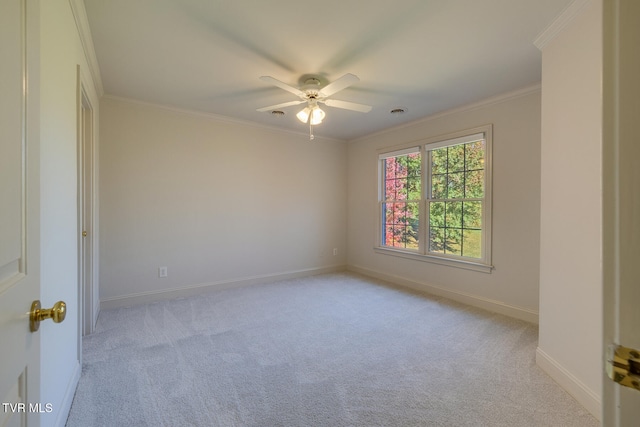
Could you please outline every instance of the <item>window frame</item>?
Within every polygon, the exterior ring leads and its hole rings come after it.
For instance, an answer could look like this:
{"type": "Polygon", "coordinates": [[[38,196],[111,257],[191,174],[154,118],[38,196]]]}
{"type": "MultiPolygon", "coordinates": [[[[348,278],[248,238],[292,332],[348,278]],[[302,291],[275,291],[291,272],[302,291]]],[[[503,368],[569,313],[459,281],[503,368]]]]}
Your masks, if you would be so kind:
{"type": "Polygon", "coordinates": [[[396,146],[378,150],[378,179],[377,228],[374,251],[378,253],[482,272],[490,274],[494,267],[491,263],[492,216],[492,124],[438,136],[396,146]],[[485,142],[484,153],[484,198],[473,198],[482,200],[482,231],[481,248],[482,258],[473,258],[450,254],[429,252],[430,234],[429,204],[432,200],[431,152],[436,149],[468,143],[478,139],[469,138],[483,133],[485,142]],[[385,222],[383,218],[384,192],[384,159],[408,154],[414,152],[419,152],[421,156],[421,198],[419,202],[419,228],[418,249],[410,249],[393,247],[384,245],[382,240],[384,233],[385,222]]]}
{"type": "Polygon", "coordinates": [[[385,189],[382,178],[385,174],[384,160],[393,157],[397,157],[416,153],[420,154],[421,158],[420,178],[421,182],[421,198],[416,201],[412,200],[405,203],[418,203],[419,219],[418,231],[423,229],[423,217],[422,213],[423,209],[424,181],[424,162],[422,157],[424,154],[421,145],[414,145],[409,147],[385,153],[379,154],[378,167],[379,182],[378,189],[378,209],[380,226],[379,229],[379,243],[380,247],[389,248],[405,251],[412,253],[420,253],[424,250],[422,246],[424,243],[420,235],[418,241],[418,249],[404,248],[385,246],[381,244],[383,236],[385,235],[384,229],[387,225],[383,218],[382,211],[385,204],[389,202],[398,203],[398,200],[389,200],[385,199],[385,189]]]}

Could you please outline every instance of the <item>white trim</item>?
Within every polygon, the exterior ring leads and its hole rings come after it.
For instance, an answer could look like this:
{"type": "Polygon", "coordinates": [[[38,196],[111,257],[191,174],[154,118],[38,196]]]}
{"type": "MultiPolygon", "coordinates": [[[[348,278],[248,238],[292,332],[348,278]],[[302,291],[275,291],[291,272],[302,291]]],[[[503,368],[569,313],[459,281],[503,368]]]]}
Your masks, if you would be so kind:
{"type": "MultiPolygon", "coordinates": [[[[78,165],[90,168],[91,175],[90,182],[90,200],[84,200],[85,193],[81,187],[84,177],[78,176],[79,209],[78,216],[78,249],[82,247],[83,236],[79,235],[81,231],[88,231],[91,235],[90,239],[91,245],[88,249],[91,254],[91,264],[90,287],[78,290],[84,308],[79,316],[81,336],[88,335],[94,331],[98,313],[95,308],[99,306],[99,293],[98,250],[99,246],[98,199],[98,173],[97,169],[98,161],[98,111],[97,107],[99,103],[95,88],[90,84],[91,78],[87,76],[85,69],[77,64],[77,124],[78,152],[81,157],[78,158],[78,165]],[[83,134],[84,120],[82,113],[85,98],[91,112],[91,129],[89,145],[91,157],[88,162],[85,153],[86,147],[83,134]],[[83,210],[86,205],[90,205],[90,216],[85,218],[83,210]],[[86,304],[87,295],[92,304],[86,304]],[[83,217],[86,223],[82,223],[83,217]]],[[[78,282],[84,284],[85,280],[79,277],[78,282]]],[[[84,170],[78,172],[84,175],[84,170]]],[[[82,273],[82,267],[78,271],[82,273]]]]}
{"type": "Polygon", "coordinates": [[[69,2],[76,25],[78,33],[89,68],[95,89],[100,98],[104,93],[100,70],[95,51],[89,23],[84,4],[82,0],[69,0],[69,2]]]}
{"type": "Polygon", "coordinates": [[[601,401],[600,397],[566,369],[559,363],[538,347],[536,350],[536,364],[547,374],[580,403],[590,413],[597,419],[601,421],[601,401]]]}
{"type": "Polygon", "coordinates": [[[117,308],[183,297],[199,295],[208,291],[240,287],[271,282],[276,281],[310,276],[314,275],[339,272],[346,270],[346,265],[336,265],[332,266],[288,271],[280,273],[251,276],[227,280],[199,284],[177,288],[136,293],[117,297],[107,298],[101,300],[101,310],[117,308]]]}
{"type": "MultiPolygon", "coordinates": [[[[198,117],[225,123],[229,123],[251,128],[264,129],[291,134],[298,136],[303,135],[308,142],[309,134],[304,132],[253,122],[207,112],[195,110],[184,109],[168,105],[143,101],[135,99],[111,95],[104,95],[102,99],[108,99],[151,108],[156,108],[178,114],[194,117],[198,117]]],[[[334,142],[345,143],[345,140],[315,135],[314,141],[323,140],[330,142],[334,142]]]]}
{"type": "Polygon", "coordinates": [[[348,140],[349,143],[362,141],[382,135],[396,132],[400,130],[422,124],[448,116],[471,111],[510,101],[536,93],[541,92],[541,83],[537,84],[488,98],[477,102],[464,105],[440,112],[409,122],[385,129],[360,137],[348,140]]]}
{"type": "MultiPolygon", "coordinates": [[[[447,142],[456,139],[464,140],[466,136],[479,137],[476,139],[471,139],[467,142],[471,142],[477,140],[486,140],[492,138],[493,123],[489,123],[488,124],[482,125],[476,127],[434,136],[416,141],[425,146],[437,146],[437,142],[447,142]]],[[[446,146],[450,144],[445,144],[446,146]]]]}
{"type": "Polygon", "coordinates": [[[69,383],[67,385],[60,407],[55,407],[53,408],[57,415],[53,426],[64,427],[66,423],[81,374],[81,366],[78,362],[74,367],[69,383]]]}
{"type": "MultiPolygon", "coordinates": [[[[533,94],[541,91],[541,84],[539,83],[533,85],[487,98],[477,102],[468,104],[443,111],[403,124],[388,128],[366,135],[352,139],[339,139],[316,135],[316,140],[320,139],[328,141],[347,143],[361,141],[381,135],[395,132],[402,129],[441,118],[447,116],[470,111],[506,102],[533,94]]],[[[195,110],[184,109],[164,104],[155,103],[129,98],[106,94],[102,97],[138,105],[158,108],[180,114],[211,119],[223,122],[232,123],[254,128],[265,129],[299,135],[303,135],[308,137],[308,133],[253,122],[245,120],[236,119],[226,116],[195,110]]]]}
{"type": "Polygon", "coordinates": [[[575,0],[567,6],[553,22],[534,39],[533,43],[539,50],[543,50],[545,46],[566,28],[591,0],[575,0]]]}
{"type": "Polygon", "coordinates": [[[421,147],[417,146],[413,147],[412,147],[404,149],[382,153],[378,155],[379,160],[384,160],[389,158],[396,157],[409,154],[420,153],[421,151],[421,147]]]}
{"type": "Polygon", "coordinates": [[[482,132],[474,134],[469,134],[459,137],[454,137],[446,139],[441,140],[436,142],[426,143],[424,147],[428,150],[434,150],[440,148],[480,141],[486,141],[486,131],[483,130],[482,132]]]}
{"type": "MultiPolygon", "coordinates": [[[[379,149],[378,170],[378,196],[376,240],[374,244],[374,251],[387,255],[392,255],[420,261],[429,262],[491,274],[492,268],[492,164],[493,124],[488,124],[473,128],[415,141],[421,144],[420,153],[424,156],[421,160],[422,171],[421,176],[423,188],[420,201],[419,230],[426,230],[420,232],[419,245],[418,250],[400,249],[383,245],[384,223],[382,216],[382,207],[385,202],[394,202],[390,200],[384,200],[384,169],[382,160],[404,154],[412,153],[415,149],[407,143],[399,146],[395,150],[391,151],[393,147],[379,149]],[[431,161],[431,151],[444,147],[468,143],[481,140],[485,142],[484,184],[485,182],[482,213],[482,258],[477,259],[437,254],[428,250],[429,240],[429,203],[434,200],[431,195],[431,177],[429,173],[431,161]]],[[[410,202],[418,202],[417,199],[410,202]]]]}
{"type": "Polygon", "coordinates": [[[538,323],[538,312],[527,308],[515,306],[499,301],[494,300],[475,295],[447,289],[423,282],[418,282],[414,280],[373,270],[355,265],[348,265],[348,271],[349,271],[389,282],[397,285],[406,287],[415,290],[442,297],[492,312],[501,314],[536,324],[538,323]]]}
{"type": "Polygon", "coordinates": [[[447,258],[443,256],[440,256],[424,254],[414,251],[404,250],[395,248],[378,246],[379,247],[374,247],[374,251],[381,254],[395,256],[403,258],[432,263],[474,271],[490,274],[494,268],[494,266],[480,263],[472,262],[462,259],[447,258]]]}
{"type": "MultiPolygon", "coordinates": [[[[493,124],[489,124],[466,130],[456,132],[428,139],[424,147],[426,152],[430,153],[432,150],[456,144],[462,144],[480,140],[485,142],[484,170],[485,182],[482,213],[482,258],[476,261],[471,261],[471,263],[479,266],[483,266],[484,272],[490,273],[493,268],[492,264],[492,220],[493,216],[492,209],[492,192],[493,182],[492,178],[493,134],[493,124]]],[[[426,198],[427,205],[425,209],[425,229],[429,234],[429,202],[433,201],[430,189],[426,198]]],[[[456,265],[452,263],[462,263],[466,260],[461,260],[456,257],[451,259],[446,265],[456,265]]],[[[424,254],[433,257],[437,257],[441,260],[447,258],[439,255],[434,255],[427,250],[424,254]]],[[[429,189],[431,185],[431,175],[427,177],[427,188],[429,189]]],[[[465,268],[463,263],[461,268],[465,268]]],[[[430,156],[427,160],[430,162],[430,156]]]]}

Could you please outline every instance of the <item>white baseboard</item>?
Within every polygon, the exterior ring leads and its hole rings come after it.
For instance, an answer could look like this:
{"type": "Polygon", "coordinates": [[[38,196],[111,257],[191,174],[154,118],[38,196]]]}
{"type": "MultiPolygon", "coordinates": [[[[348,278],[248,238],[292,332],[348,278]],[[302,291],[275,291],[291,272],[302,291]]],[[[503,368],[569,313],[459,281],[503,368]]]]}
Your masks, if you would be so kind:
{"type": "Polygon", "coordinates": [[[536,364],[565,390],[590,412],[596,419],[601,420],[601,398],[561,365],[538,347],[536,351],[536,364]]]}
{"type": "Polygon", "coordinates": [[[152,291],[132,294],[110,298],[103,299],[100,303],[100,309],[111,309],[183,297],[187,297],[201,294],[201,293],[216,289],[224,289],[296,278],[328,273],[332,273],[347,270],[345,265],[332,266],[298,270],[284,272],[271,274],[238,278],[229,280],[206,283],[165,290],[152,291]]]}
{"type": "Polygon", "coordinates": [[[348,270],[361,274],[390,282],[398,285],[407,287],[416,290],[443,297],[492,312],[501,314],[536,324],[538,324],[538,312],[530,309],[515,306],[478,296],[451,290],[416,281],[398,276],[385,273],[354,265],[349,265],[348,270]]]}
{"type": "Polygon", "coordinates": [[[56,410],[57,414],[54,425],[58,427],[64,427],[66,423],[75,394],[77,387],[81,374],[81,368],[80,363],[77,363],[72,374],[71,380],[67,385],[63,399],[59,408],[53,408],[56,410]]]}

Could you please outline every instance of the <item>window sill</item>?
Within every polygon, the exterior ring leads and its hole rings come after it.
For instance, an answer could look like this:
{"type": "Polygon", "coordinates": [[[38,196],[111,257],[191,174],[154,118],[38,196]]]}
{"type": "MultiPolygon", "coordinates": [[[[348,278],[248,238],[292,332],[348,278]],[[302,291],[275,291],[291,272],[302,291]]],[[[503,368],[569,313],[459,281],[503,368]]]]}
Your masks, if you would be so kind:
{"type": "Polygon", "coordinates": [[[414,252],[388,248],[378,247],[374,247],[374,252],[386,255],[396,256],[403,258],[426,262],[474,271],[490,274],[494,267],[490,265],[479,263],[462,260],[453,259],[421,254],[414,252]]]}

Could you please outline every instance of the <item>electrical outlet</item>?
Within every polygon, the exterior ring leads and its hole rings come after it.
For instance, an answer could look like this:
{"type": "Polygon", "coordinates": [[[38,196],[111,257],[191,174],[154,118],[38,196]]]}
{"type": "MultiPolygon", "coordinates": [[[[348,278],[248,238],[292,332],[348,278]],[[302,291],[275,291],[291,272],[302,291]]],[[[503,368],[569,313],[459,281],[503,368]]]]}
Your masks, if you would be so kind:
{"type": "Polygon", "coordinates": [[[164,278],[168,277],[168,270],[166,266],[160,266],[158,270],[158,274],[160,278],[164,278]]]}
{"type": "Polygon", "coordinates": [[[338,248],[333,248],[333,255],[336,256],[338,255],[338,248]]]}

